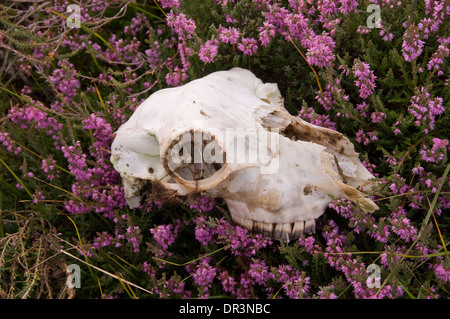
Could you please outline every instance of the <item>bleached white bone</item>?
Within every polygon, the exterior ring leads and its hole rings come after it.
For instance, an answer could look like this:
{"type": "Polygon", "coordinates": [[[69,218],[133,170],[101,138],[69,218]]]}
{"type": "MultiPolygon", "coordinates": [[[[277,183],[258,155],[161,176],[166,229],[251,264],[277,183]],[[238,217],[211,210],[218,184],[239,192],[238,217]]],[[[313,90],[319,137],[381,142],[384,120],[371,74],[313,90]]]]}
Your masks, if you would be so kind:
{"type": "Polygon", "coordinates": [[[111,161],[123,180],[126,200],[131,208],[139,207],[142,196],[143,186],[149,181],[162,185],[164,189],[180,195],[198,192],[225,199],[234,222],[249,229],[286,241],[315,230],[315,221],[325,210],[332,199],[329,195],[357,202],[363,210],[372,211],[379,207],[356,188],[360,187],[367,190],[374,185],[370,181],[373,177],[361,163],[350,141],[339,132],[313,125],[288,113],[276,84],[264,83],[248,70],[234,68],[228,71],[219,71],[176,88],[163,89],[153,94],[139,106],[129,120],[119,128],[113,141],[111,161]]]}

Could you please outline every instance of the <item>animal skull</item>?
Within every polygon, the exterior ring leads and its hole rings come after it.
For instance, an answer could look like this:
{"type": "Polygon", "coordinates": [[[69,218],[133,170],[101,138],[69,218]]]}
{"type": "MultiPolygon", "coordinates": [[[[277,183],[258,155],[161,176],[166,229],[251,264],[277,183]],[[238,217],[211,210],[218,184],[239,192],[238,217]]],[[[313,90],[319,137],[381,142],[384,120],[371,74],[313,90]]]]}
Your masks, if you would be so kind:
{"type": "Polygon", "coordinates": [[[264,83],[248,70],[234,68],[228,71],[219,71],[180,87],[164,89],[153,94],[139,106],[129,120],[119,128],[113,141],[111,161],[123,180],[126,200],[131,209],[140,206],[143,187],[148,181],[157,182],[165,189],[179,195],[187,195],[193,192],[202,192],[210,196],[224,198],[234,222],[248,229],[285,241],[300,237],[303,233],[315,231],[315,219],[321,216],[333,197],[347,199],[359,204],[362,209],[369,211],[377,210],[378,206],[356,188],[370,188],[372,176],[360,162],[351,142],[338,132],[310,124],[288,113],[276,84],[264,83]]]}

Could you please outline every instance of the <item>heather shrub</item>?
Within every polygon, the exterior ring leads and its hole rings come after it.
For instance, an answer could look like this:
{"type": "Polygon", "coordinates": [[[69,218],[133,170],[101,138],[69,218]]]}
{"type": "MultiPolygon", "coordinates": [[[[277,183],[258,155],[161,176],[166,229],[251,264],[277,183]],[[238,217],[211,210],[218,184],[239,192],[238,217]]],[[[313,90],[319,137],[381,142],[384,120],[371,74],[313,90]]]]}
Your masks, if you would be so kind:
{"type": "Polygon", "coordinates": [[[11,0],[0,4],[0,113],[0,298],[205,298],[216,297],[249,298],[449,298],[450,264],[448,251],[450,194],[449,169],[449,29],[450,1],[315,1],[227,0],[91,1],[71,8],[66,0],[24,2],[11,0]],[[149,187],[141,207],[131,210],[126,206],[120,177],[109,162],[110,146],[114,133],[144,99],[157,90],[180,85],[210,73],[236,66],[249,69],[266,82],[277,82],[289,112],[313,124],[340,131],[352,141],[365,166],[375,175],[379,185],[369,194],[381,209],[369,214],[346,200],[336,199],[317,221],[317,231],[287,244],[252,233],[231,223],[225,202],[200,195],[183,198],[164,198],[156,185],[149,187]],[[67,265],[78,264],[82,275],[79,289],[66,284],[67,265]],[[371,4],[378,8],[381,21],[373,27],[374,11],[366,10],[371,4]]]}

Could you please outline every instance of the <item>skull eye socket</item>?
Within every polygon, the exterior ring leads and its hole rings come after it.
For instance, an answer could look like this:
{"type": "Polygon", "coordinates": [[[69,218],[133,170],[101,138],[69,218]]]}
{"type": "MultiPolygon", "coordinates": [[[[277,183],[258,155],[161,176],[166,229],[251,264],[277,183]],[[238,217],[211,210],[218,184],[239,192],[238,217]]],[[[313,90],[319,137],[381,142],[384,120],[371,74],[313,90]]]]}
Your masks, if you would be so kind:
{"type": "Polygon", "coordinates": [[[190,131],[180,136],[172,145],[167,153],[167,166],[172,173],[184,180],[189,181],[199,181],[211,177],[225,165],[225,154],[218,142],[211,134],[199,131],[190,131]]]}

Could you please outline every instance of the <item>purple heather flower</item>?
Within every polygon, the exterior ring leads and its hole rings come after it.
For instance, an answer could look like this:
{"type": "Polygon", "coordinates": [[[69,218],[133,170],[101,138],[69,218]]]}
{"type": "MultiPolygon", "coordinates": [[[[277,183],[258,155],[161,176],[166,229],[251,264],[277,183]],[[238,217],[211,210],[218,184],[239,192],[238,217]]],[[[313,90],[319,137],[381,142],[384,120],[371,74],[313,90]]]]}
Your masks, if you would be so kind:
{"type": "Polygon", "coordinates": [[[254,259],[252,263],[250,265],[250,269],[248,272],[251,278],[257,283],[261,285],[265,285],[266,281],[270,279],[272,277],[269,271],[268,272],[268,267],[263,260],[255,259],[254,259]]]}
{"type": "Polygon", "coordinates": [[[267,46],[275,35],[276,34],[275,29],[273,25],[267,21],[266,20],[263,24],[263,26],[258,28],[259,34],[259,39],[261,43],[263,46],[267,46]]]}
{"type": "Polygon", "coordinates": [[[292,267],[293,266],[281,264],[283,265],[279,265],[277,270],[275,271],[275,275],[278,282],[286,282],[290,280],[291,279],[292,271],[293,271],[292,267]]]}
{"type": "Polygon", "coordinates": [[[306,276],[304,272],[300,272],[299,270],[294,270],[291,266],[287,265],[279,265],[278,269],[274,270],[272,276],[278,282],[283,284],[282,288],[284,289],[286,296],[292,299],[306,298],[310,288],[309,286],[310,278],[306,276]]]}
{"type": "Polygon", "coordinates": [[[236,1],[234,0],[216,0],[216,4],[219,5],[227,6],[225,5],[227,5],[229,1],[233,3],[236,1]]]}
{"type": "Polygon", "coordinates": [[[354,0],[341,0],[339,1],[341,6],[339,7],[339,11],[345,14],[348,14],[353,12],[355,13],[357,12],[358,2],[354,0]]]}
{"type": "Polygon", "coordinates": [[[313,251],[315,242],[315,238],[311,236],[310,236],[306,238],[299,238],[299,241],[300,245],[304,246],[306,250],[306,252],[310,252],[313,251]]]}
{"type": "Polygon", "coordinates": [[[130,33],[134,36],[135,36],[141,31],[145,28],[147,21],[148,23],[146,16],[142,13],[137,13],[135,17],[132,18],[130,22],[131,22],[130,25],[124,27],[124,33],[130,33]]]}
{"type": "Polygon", "coordinates": [[[211,63],[215,60],[214,59],[218,52],[218,40],[207,40],[205,44],[201,46],[199,52],[199,59],[206,63],[211,63]]]}
{"type": "Polygon", "coordinates": [[[332,122],[329,117],[329,115],[323,115],[315,113],[314,109],[311,107],[305,108],[307,107],[303,107],[300,111],[298,116],[303,119],[314,125],[328,128],[334,130],[336,130],[336,123],[332,122]]]}
{"type": "Polygon", "coordinates": [[[373,141],[377,141],[378,139],[374,132],[367,132],[367,134],[361,129],[360,128],[356,134],[356,140],[358,143],[362,143],[365,145],[366,145],[373,141]]]}
{"type": "Polygon", "coordinates": [[[359,111],[361,116],[366,117],[367,117],[367,115],[366,111],[369,105],[364,101],[361,103],[356,105],[356,109],[359,111]]]}
{"type": "Polygon", "coordinates": [[[423,51],[424,41],[421,40],[420,34],[418,29],[414,23],[409,25],[409,26],[403,34],[402,53],[405,60],[410,62],[416,59],[423,51]]]}
{"type": "Polygon", "coordinates": [[[364,25],[360,25],[362,26],[358,26],[357,31],[358,33],[362,34],[366,34],[371,33],[372,29],[364,25]]]}
{"type": "Polygon", "coordinates": [[[443,100],[440,96],[433,99],[430,98],[430,95],[424,86],[420,90],[416,88],[416,92],[414,96],[412,96],[410,101],[411,105],[408,109],[409,113],[413,115],[416,119],[414,123],[417,126],[425,126],[424,130],[425,134],[434,129],[435,117],[443,113],[445,109],[443,105],[443,100]]]}
{"type": "Polygon", "coordinates": [[[349,67],[346,65],[339,65],[338,70],[342,70],[342,74],[347,76],[348,74],[349,76],[350,71],[349,67]]]}
{"type": "Polygon", "coordinates": [[[172,8],[177,9],[180,5],[180,1],[178,0],[158,0],[158,1],[161,5],[161,7],[165,9],[166,8],[172,8]]]}
{"type": "Polygon", "coordinates": [[[433,138],[433,146],[429,150],[428,146],[424,145],[423,146],[421,150],[419,152],[421,156],[422,159],[427,162],[437,163],[443,160],[444,157],[447,151],[447,148],[449,144],[449,141],[445,139],[433,138]]]}
{"type": "Polygon", "coordinates": [[[21,148],[17,146],[15,142],[11,139],[10,134],[7,132],[0,132],[0,141],[6,149],[7,151],[12,152],[16,155],[21,151],[21,148]]]}
{"type": "Polygon", "coordinates": [[[447,283],[450,282],[450,268],[448,268],[448,261],[447,264],[447,268],[445,265],[446,263],[443,261],[440,262],[435,264],[434,267],[434,271],[437,277],[441,280],[447,283]]]}
{"type": "Polygon", "coordinates": [[[326,287],[320,287],[320,289],[317,294],[319,297],[319,299],[337,299],[337,295],[330,289],[333,289],[333,285],[331,284],[330,286],[326,287]]]}
{"type": "Polygon", "coordinates": [[[385,41],[392,41],[394,37],[394,34],[392,33],[387,33],[383,30],[381,30],[380,33],[381,36],[384,36],[381,38],[385,41]]]}
{"type": "Polygon", "coordinates": [[[167,250],[170,245],[174,242],[177,236],[179,226],[176,226],[174,230],[172,223],[167,225],[160,225],[154,228],[150,229],[150,231],[157,243],[163,250],[167,250]]]}
{"type": "Polygon", "coordinates": [[[234,292],[235,286],[236,288],[237,283],[235,279],[229,275],[227,271],[222,271],[218,276],[222,284],[222,286],[225,292],[234,292]]]}
{"type": "Polygon", "coordinates": [[[75,146],[62,146],[61,149],[63,153],[65,158],[68,160],[69,164],[68,168],[71,173],[75,176],[76,180],[88,180],[91,176],[84,170],[87,166],[86,159],[87,155],[82,153],[81,148],[81,143],[78,141],[75,146]]]}
{"type": "Polygon", "coordinates": [[[237,43],[240,36],[240,32],[235,28],[233,27],[227,28],[220,26],[218,30],[219,34],[219,37],[222,42],[222,43],[229,44],[235,44],[237,43]]]}
{"type": "Polygon", "coordinates": [[[253,38],[242,38],[240,43],[238,45],[238,49],[244,53],[245,54],[251,56],[255,53],[257,52],[258,48],[257,44],[257,40],[253,38]]]}
{"type": "Polygon", "coordinates": [[[239,21],[235,18],[234,18],[230,15],[229,14],[225,14],[225,16],[226,22],[232,24],[237,22],[239,21]]]}
{"type": "Polygon", "coordinates": [[[422,166],[419,165],[417,166],[412,169],[412,173],[417,175],[422,176],[422,171],[423,173],[424,169],[422,166]]]}
{"type": "Polygon", "coordinates": [[[50,160],[52,159],[47,160],[43,159],[45,160],[42,160],[41,170],[45,173],[48,173],[47,178],[51,181],[56,177],[60,177],[60,173],[62,173],[58,170],[55,170],[57,164],[55,160],[50,160]]]}
{"type": "Polygon", "coordinates": [[[192,20],[187,18],[185,14],[181,13],[177,14],[172,11],[167,15],[167,25],[181,38],[185,36],[187,38],[191,38],[196,28],[195,22],[192,20]]]}
{"type": "Polygon", "coordinates": [[[395,135],[401,134],[402,133],[400,129],[397,127],[400,123],[400,121],[397,121],[394,125],[394,131],[393,131],[395,135]]]}
{"type": "Polygon", "coordinates": [[[208,263],[210,259],[206,258],[201,260],[199,265],[196,268],[192,276],[193,276],[194,281],[197,285],[202,286],[206,288],[210,285],[216,276],[217,270],[208,263]]]}
{"type": "Polygon", "coordinates": [[[214,231],[206,226],[205,223],[205,218],[202,214],[201,216],[195,219],[194,221],[196,225],[195,230],[195,236],[198,241],[203,245],[207,245],[211,243],[213,240],[214,231]]]}
{"type": "Polygon", "coordinates": [[[214,198],[207,196],[201,193],[198,197],[193,200],[195,202],[190,205],[190,209],[195,209],[199,211],[200,213],[207,212],[212,210],[216,202],[214,198]]]}
{"type": "Polygon", "coordinates": [[[62,95],[63,100],[67,103],[71,102],[73,98],[77,95],[77,91],[80,87],[80,82],[75,78],[76,72],[74,66],[65,59],[58,61],[58,65],[60,68],[53,70],[52,74],[49,78],[50,84],[51,82],[62,95]]]}
{"type": "Polygon", "coordinates": [[[386,119],[386,114],[382,112],[372,112],[371,115],[371,122],[374,123],[380,123],[384,120],[386,119]]]}
{"type": "Polygon", "coordinates": [[[57,140],[60,138],[55,134],[62,129],[63,125],[56,120],[55,118],[48,116],[49,115],[40,109],[46,108],[39,102],[35,101],[28,97],[27,98],[32,102],[39,107],[33,105],[29,106],[27,103],[25,106],[20,107],[17,105],[12,106],[8,112],[8,116],[11,121],[19,126],[20,128],[25,129],[31,128],[37,130],[43,129],[47,135],[52,136],[53,139],[57,140]]]}
{"type": "Polygon", "coordinates": [[[375,82],[377,78],[373,73],[373,72],[370,68],[369,64],[362,62],[358,60],[354,65],[352,69],[353,71],[353,75],[357,78],[354,82],[359,89],[360,97],[365,99],[372,94],[375,87],[376,87],[375,82]]]}
{"type": "Polygon", "coordinates": [[[141,237],[140,234],[140,230],[139,226],[129,226],[126,230],[126,232],[124,236],[127,239],[128,243],[131,243],[134,249],[134,252],[139,252],[140,250],[140,242],[139,237],[141,237]]]}
{"type": "MultiPolygon", "coordinates": [[[[286,39],[290,39],[301,40],[305,38],[307,33],[305,33],[305,30],[311,30],[308,27],[308,19],[304,17],[303,13],[292,14],[294,13],[284,13],[283,23],[287,27],[287,31],[285,37],[286,39]]],[[[311,33],[312,36],[315,36],[315,33],[311,33]]],[[[301,44],[304,45],[304,43],[301,44]]]]}
{"type": "Polygon", "coordinates": [[[35,194],[32,194],[33,200],[32,202],[35,204],[36,204],[40,201],[45,200],[45,197],[41,191],[39,191],[35,194]]]}
{"type": "Polygon", "coordinates": [[[150,67],[156,67],[162,60],[161,56],[160,45],[158,41],[154,41],[151,45],[150,43],[150,48],[144,51],[148,62],[150,67]]]}
{"type": "Polygon", "coordinates": [[[106,232],[102,232],[99,237],[95,238],[93,245],[94,248],[97,249],[111,245],[114,239],[112,235],[105,231],[106,232]]]}
{"type": "Polygon", "coordinates": [[[335,104],[335,99],[333,98],[332,91],[331,93],[328,89],[328,84],[327,87],[323,92],[318,91],[316,96],[315,97],[315,98],[322,106],[326,111],[330,111],[332,106],[335,104]]]}
{"type": "Polygon", "coordinates": [[[444,59],[448,57],[450,55],[450,51],[446,44],[440,44],[438,48],[433,54],[430,60],[427,65],[427,69],[431,71],[431,70],[435,70],[439,69],[441,64],[442,64],[444,59]]]}
{"type": "Polygon", "coordinates": [[[389,219],[391,226],[392,231],[403,239],[407,242],[414,241],[417,235],[417,228],[411,225],[411,220],[406,217],[406,210],[402,207],[398,207],[398,210],[392,213],[391,217],[389,219]]]}
{"type": "Polygon", "coordinates": [[[251,287],[252,283],[252,280],[248,272],[246,272],[241,274],[240,283],[244,288],[248,288],[251,287]]]}
{"type": "Polygon", "coordinates": [[[84,129],[91,130],[95,140],[91,148],[91,154],[97,158],[105,158],[109,157],[109,151],[112,138],[113,134],[113,130],[110,124],[102,117],[93,113],[90,117],[82,121],[84,129]]]}
{"type": "Polygon", "coordinates": [[[178,86],[182,84],[188,77],[187,73],[186,75],[186,70],[175,67],[172,72],[167,73],[166,78],[165,76],[167,85],[174,86],[178,86]]]}
{"type": "Polygon", "coordinates": [[[308,48],[306,56],[308,61],[311,65],[315,65],[319,67],[324,67],[329,66],[331,62],[335,60],[335,56],[333,52],[335,45],[334,41],[325,31],[322,35],[317,35],[313,36],[310,40],[310,44],[308,48]]]}

